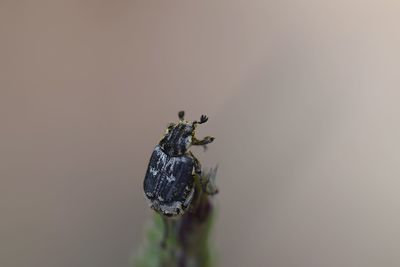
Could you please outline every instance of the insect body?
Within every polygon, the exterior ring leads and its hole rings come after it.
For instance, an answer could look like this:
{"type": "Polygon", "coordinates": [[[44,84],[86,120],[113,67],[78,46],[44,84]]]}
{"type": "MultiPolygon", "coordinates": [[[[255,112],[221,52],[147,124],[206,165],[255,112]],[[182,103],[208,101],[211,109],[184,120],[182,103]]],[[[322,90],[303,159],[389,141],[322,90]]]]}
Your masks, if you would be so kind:
{"type": "Polygon", "coordinates": [[[144,188],[145,196],[149,202],[152,209],[166,216],[171,216],[182,215],[190,205],[194,195],[195,188],[194,184],[195,174],[201,174],[201,166],[199,162],[189,150],[190,146],[195,145],[205,146],[213,141],[213,137],[208,136],[199,141],[195,136],[196,125],[204,123],[208,120],[207,116],[202,115],[199,121],[190,122],[184,120],[184,112],[180,111],[178,115],[180,119],[178,123],[171,123],[167,128],[164,136],[154,150],[151,156],[144,181],[144,188]]]}

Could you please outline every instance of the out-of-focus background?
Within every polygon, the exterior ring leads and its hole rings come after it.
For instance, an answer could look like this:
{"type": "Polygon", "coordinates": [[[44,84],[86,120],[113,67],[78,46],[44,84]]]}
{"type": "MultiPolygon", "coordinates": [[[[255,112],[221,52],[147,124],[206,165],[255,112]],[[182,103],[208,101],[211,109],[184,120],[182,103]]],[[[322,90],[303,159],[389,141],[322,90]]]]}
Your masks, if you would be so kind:
{"type": "Polygon", "coordinates": [[[142,197],[142,182],[150,154],[168,122],[176,120],[178,110],[185,109],[189,120],[198,119],[202,113],[209,115],[210,121],[199,129],[198,136],[214,135],[216,140],[205,154],[201,149],[193,149],[206,167],[220,163],[218,181],[220,192],[216,200],[219,211],[214,240],[220,254],[220,266],[323,267],[400,267],[400,74],[400,5],[398,1],[289,1],[119,1],[2,1],[0,8],[0,267],[120,267],[129,266],[129,258],[142,241],[145,224],[153,215],[142,197]]]}

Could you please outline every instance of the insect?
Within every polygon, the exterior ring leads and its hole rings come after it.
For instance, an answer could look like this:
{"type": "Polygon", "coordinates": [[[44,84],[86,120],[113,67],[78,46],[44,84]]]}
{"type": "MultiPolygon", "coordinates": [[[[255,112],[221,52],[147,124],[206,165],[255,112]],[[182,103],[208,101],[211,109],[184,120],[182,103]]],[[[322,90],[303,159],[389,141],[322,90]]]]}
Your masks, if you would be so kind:
{"type": "Polygon", "coordinates": [[[192,153],[189,149],[192,146],[202,146],[206,149],[206,145],[214,141],[214,137],[208,136],[199,141],[195,136],[195,132],[197,125],[202,124],[208,121],[208,117],[204,115],[201,116],[200,120],[191,122],[184,119],[185,112],[181,110],[178,114],[179,120],[177,123],[170,123],[167,128],[163,137],[152,153],[143,184],[145,196],[149,203],[151,208],[163,215],[170,217],[182,215],[186,212],[192,201],[195,191],[195,184],[196,173],[200,178],[201,170],[201,165],[198,159],[192,153]]]}

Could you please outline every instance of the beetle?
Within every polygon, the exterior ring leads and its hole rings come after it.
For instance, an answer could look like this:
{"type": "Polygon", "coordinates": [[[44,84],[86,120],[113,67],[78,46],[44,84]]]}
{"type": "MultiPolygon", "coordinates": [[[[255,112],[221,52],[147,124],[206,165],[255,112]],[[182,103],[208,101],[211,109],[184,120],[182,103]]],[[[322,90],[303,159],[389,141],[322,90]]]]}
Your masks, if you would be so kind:
{"type": "Polygon", "coordinates": [[[153,151],[150,159],[143,184],[144,192],[146,198],[151,208],[157,212],[168,217],[175,217],[179,215],[183,215],[188,209],[195,193],[195,179],[201,175],[201,165],[198,159],[192,153],[189,149],[192,146],[202,146],[206,149],[206,145],[214,141],[215,137],[207,136],[203,139],[199,140],[195,137],[195,132],[197,125],[202,124],[208,121],[208,117],[204,115],[201,116],[199,121],[195,121],[191,122],[184,119],[184,111],[178,112],[179,121],[176,123],[170,123],[167,128],[163,137],[153,151]]]}

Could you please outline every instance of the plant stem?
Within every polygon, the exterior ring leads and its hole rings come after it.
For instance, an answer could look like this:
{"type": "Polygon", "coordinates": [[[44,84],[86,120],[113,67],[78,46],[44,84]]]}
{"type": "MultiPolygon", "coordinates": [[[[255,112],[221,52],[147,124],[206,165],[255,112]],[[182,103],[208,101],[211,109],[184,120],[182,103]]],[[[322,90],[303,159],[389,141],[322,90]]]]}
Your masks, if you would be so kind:
{"type": "Polygon", "coordinates": [[[211,170],[195,180],[195,186],[196,186],[194,199],[189,209],[183,216],[176,218],[164,218],[158,214],[155,215],[153,225],[148,232],[147,244],[142,247],[135,260],[135,267],[210,267],[214,266],[213,251],[210,247],[209,241],[213,220],[215,216],[215,209],[212,202],[212,197],[207,190],[211,188],[215,191],[214,181],[216,172],[216,168],[211,170]],[[167,231],[168,234],[166,238],[164,246],[160,243],[163,238],[163,234],[167,231]]]}

